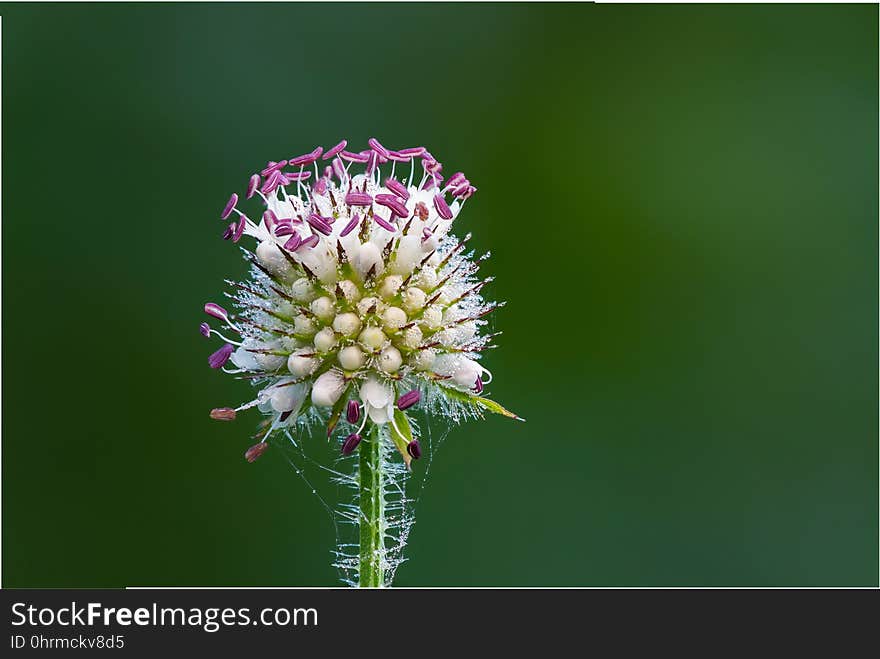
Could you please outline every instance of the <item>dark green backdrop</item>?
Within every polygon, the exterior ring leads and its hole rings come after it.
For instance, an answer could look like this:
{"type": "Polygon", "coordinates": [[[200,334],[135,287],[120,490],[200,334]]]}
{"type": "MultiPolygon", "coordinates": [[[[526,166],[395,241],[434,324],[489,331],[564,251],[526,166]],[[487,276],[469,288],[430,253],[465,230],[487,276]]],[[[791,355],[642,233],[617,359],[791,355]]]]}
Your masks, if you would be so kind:
{"type": "Polygon", "coordinates": [[[492,249],[493,295],[511,302],[496,318],[504,339],[487,363],[497,376],[491,392],[529,420],[523,425],[497,418],[457,429],[436,454],[398,585],[866,585],[878,582],[877,308],[877,7],[870,6],[223,5],[1,5],[3,35],[3,586],[236,585],[333,585],[331,520],[286,463],[275,453],[250,466],[242,458],[252,423],[212,424],[208,409],[247,397],[247,386],[206,368],[207,345],[196,330],[204,301],[220,296],[223,277],[241,277],[245,265],[219,236],[222,203],[268,158],[284,157],[346,137],[360,146],[373,134],[390,145],[426,144],[453,171],[463,169],[480,189],[460,220],[478,249],[492,249]]]}

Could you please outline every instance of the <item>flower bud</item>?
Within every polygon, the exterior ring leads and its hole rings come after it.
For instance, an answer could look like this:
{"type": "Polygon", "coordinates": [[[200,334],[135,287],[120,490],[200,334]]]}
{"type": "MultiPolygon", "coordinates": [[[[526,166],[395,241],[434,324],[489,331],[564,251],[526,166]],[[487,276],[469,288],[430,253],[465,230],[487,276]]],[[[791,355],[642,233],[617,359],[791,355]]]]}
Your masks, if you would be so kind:
{"type": "Polygon", "coordinates": [[[315,295],[312,283],[307,278],[303,277],[293,282],[290,288],[290,294],[293,299],[299,302],[306,302],[312,299],[315,295]]]}
{"type": "Polygon", "coordinates": [[[394,373],[399,369],[402,363],[402,359],[401,354],[398,349],[392,346],[389,346],[380,353],[378,361],[380,369],[387,373],[394,373]]]}
{"type": "Polygon", "coordinates": [[[358,340],[362,344],[371,350],[377,349],[383,346],[387,340],[387,338],[383,331],[377,327],[371,326],[367,326],[361,333],[358,340]]]}
{"type": "Polygon", "coordinates": [[[403,295],[403,305],[405,310],[410,311],[415,311],[421,309],[424,305],[426,301],[426,293],[419,288],[415,287],[408,287],[403,295]]]}
{"type": "Polygon", "coordinates": [[[344,336],[352,336],[357,333],[361,325],[361,321],[355,313],[348,312],[337,315],[333,321],[333,329],[344,336]]]}
{"type": "Polygon", "coordinates": [[[341,366],[348,371],[353,371],[363,367],[365,360],[365,356],[362,350],[356,346],[349,346],[342,349],[338,355],[338,359],[341,366]]]}
{"type": "Polygon", "coordinates": [[[386,328],[393,330],[399,329],[401,327],[407,322],[407,317],[404,311],[397,307],[389,307],[382,313],[382,319],[386,328]]]}
{"type": "Polygon", "coordinates": [[[317,350],[321,352],[328,352],[336,343],[336,336],[332,329],[325,327],[316,333],[313,339],[314,345],[317,350]]]}
{"type": "Polygon", "coordinates": [[[378,290],[379,294],[382,298],[387,300],[395,296],[403,282],[403,277],[399,275],[390,275],[383,280],[378,290]]]}
{"type": "Polygon", "coordinates": [[[324,296],[312,301],[310,307],[311,311],[321,320],[328,321],[334,317],[336,311],[334,302],[331,298],[324,296]]]}
{"type": "Polygon", "coordinates": [[[417,440],[412,440],[406,447],[407,452],[413,459],[417,460],[421,457],[422,453],[419,441],[417,440]]]}
{"type": "Polygon", "coordinates": [[[341,373],[336,370],[331,370],[324,373],[317,378],[312,388],[311,397],[313,404],[319,406],[332,407],[343,393],[345,386],[345,381],[341,373]]]}
{"type": "Polygon", "coordinates": [[[356,433],[352,433],[345,438],[341,449],[341,453],[346,456],[352,454],[356,450],[362,439],[360,435],[356,433]]]}
{"type": "Polygon", "coordinates": [[[294,320],[294,330],[295,334],[310,336],[314,334],[317,329],[313,320],[307,316],[300,314],[294,320]]]}
{"type": "Polygon", "coordinates": [[[319,360],[312,357],[306,357],[301,354],[293,353],[288,357],[287,364],[289,371],[296,377],[301,378],[311,374],[319,364],[319,360]]]}

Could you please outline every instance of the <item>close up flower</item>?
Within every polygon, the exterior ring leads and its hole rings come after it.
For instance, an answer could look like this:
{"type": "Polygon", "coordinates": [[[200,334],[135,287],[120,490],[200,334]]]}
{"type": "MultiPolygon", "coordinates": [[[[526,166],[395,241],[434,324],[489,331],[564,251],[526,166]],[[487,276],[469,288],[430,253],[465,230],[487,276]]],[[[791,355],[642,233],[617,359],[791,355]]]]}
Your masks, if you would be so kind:
{"type": "MultiPolygon", "coordinates": [[[[221,237],[236,244],[245,237],[254,240],[254,249],[242,249],[251,266],[247,282],[228,281],[234,314],[214,302],[205,305],[205,313],[220,323],[219,330],[202,323],[200,333],[223,342],[207,359],[211,367],[250,381],[258,388],[254,399],[240,406],[212,409],[212,419],[234,420],[239,412],[255,407],[269,418],[259,436],[263,445],[278,431],[323,424],[344,457],[385,440],[395,447],[407,469],[423,452],[409,415],[416,409],[455,421],[492,412],[519,418],[482,394],[492,375],[479,361],[497,333],[485,333],[486,316],[503,305],[483,298],[482,290],[492,277],[478,278],[481,261],[465,251],[470,234],[458,240],[451,229],[466,202],[477,191],[461,171],[444,180],[442,165],[423,147],[391,150],[372,138],[366,151],[349,151],[345,140],[325,151],[320,146],[306,154],[271,162],[251,176],[242,195],[233,194],[220,214],[226,224],[221,237]]],[[[266,448],[248,448],[247,461],[256,460],[266,448]]]]}

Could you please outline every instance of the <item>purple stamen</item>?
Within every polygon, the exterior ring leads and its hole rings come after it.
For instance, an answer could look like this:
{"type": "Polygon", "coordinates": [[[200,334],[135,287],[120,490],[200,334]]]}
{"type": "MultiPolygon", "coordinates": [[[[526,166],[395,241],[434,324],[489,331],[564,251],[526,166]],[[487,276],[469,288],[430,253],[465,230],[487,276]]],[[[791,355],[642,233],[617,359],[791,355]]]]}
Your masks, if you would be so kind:
{"type": "Polygon", "coordinates": [[[313,195],[324,195],[327,190],[327,181],[326,177],[322,177],[314,184],[313,189],[313,195]]]}
{"type": "Polygon", "coordinates": [[[404,203],[395,195],[379,194],[375,197],[375,202],[388,208],[397,215],[403,218],[408,217],[409,213],[404,203]]]}
{"type": "Polygon", "coordinates": [[[199,331],[201,335],[207,338],[210,336],[211,329],[209,324],[205,322],[202,322],[199,327],[199,331]]]}
{"type": "Polygon", "coordinates": [[[447,183],[447,187],[453,187],[457,186],[461,183],[467,182],[467,180],[462,172],[456,172],[448,179],[447,183]]]}
{"type": "Polygon", "coordinates": [[[383,228],[392,233],[396,232],[396,227],[377,215],[374,215],[373,218],[376,223],[383,228]]]}
{"type": "Polygon", "coordinates": [[[332,158],[338,154],[347,146],[347,140],[342,140],[337,144],[324,153],[322,160],[328,160],[332,158]]]}
{"type": "Polygon", "coordinates": [[[228,312],[224,308],[217,304],[212,302],[204,304],[204,311],[207,315],[211,316],[220,320],[227,321],[228,319],[228,312]]]}
{"type": "Polygon", "coordinates": [[[267,442],[262,442],[250,447],[245,453],[245,458],[247,462],[252,463],[265,453],[269,446],[267,442]]]}
{"type": "Polygon", "coordinates": [[[224,208],[221,214],[221,219],[225,220],[229,217],[238,201],[238,195],[235,193],[233,193],[224,208]]]}
{"type": "Polygon", "coordinates": [[[302,240],[298,234],[294,233],[284,244],[284,249],[291,252],[296,250],[300,245],[302,240]]]}
{"type": "Polygon", "coordinates": [[[317,235],[312,234],[307,238],[302,241],[300,245],[297,249],[300,250],[306,248],[311,248],[317,245],[319,241],[317,235]]]}
{"type": "Polygon", "coordinates": [[[422,237],[421,242],[423,243],[431,238],[433,234],[430,228],[426,227],[424,227],[422,233],[422,237]]]}
{"type": "Polygon", "coordinates": [[[265,177],[269,176],[273,171],[279,170],[287,164],[287,160],[283,160],[279,162],[270,161],[265,169],[262,170],[261,175],[265,177]]]}
{"type": "Polygon", "coordinates": [[[372,204],[373,200],[372,196],[370,194],[361,192],[350,192],[346,194],[345,203],[351,206],[368,206],[372,204]]]}
{"type": "Polygon", "coordinates": [[[421,457],[422,453],[419,441],[417,440],[412,440],[406,447],[407,452],[413,459],[417,460],[421,457]]]}
{"type": "Polygon", "coordinates": [[[242,215],[239,220],[238,224],[232,237],[233,242],[236,243],[238,242],[243,234],[248,218],[244,215],[242,215]]]}
{"type": "Polygon", "coordinates": [[[333,172],[340,181],[341,182],[346,174],[344,166],[339,158],[334,158],[331,164],[333,172]]]}
{"type": "Polygon", "coordinates": [[[360,417],[360,407],[357,401],[352,400],[348,402],[347,407],[346,418],[349,423],[353,424],[357,423],[360,417]]]}
{"type": "Polygon", "coordinates": [[[236,222],[231,222],[224,232],[222,236],[224,240],[229,240],[234,235],[236,227],[236,222]]]}
{"type": "Polygon", "coordinates": [[[215,408],[210,411],[210,418],[216,420],[231,421],[236,419],[236,410],[227,407],[225,408],[215,408]]]}
{"type": "Polygon", "coordinates": [[[394,178],[388,178],[383,185],[404,201],[408,200],[410,195],[406,187],[394,178]]]}
{"type": "Polygon", "coordinates": [[[412,148],[408,148],[400,149],[396,152],[400,154],[400,155],[412,157],[419,157],[427,153],[425,147],[414,147],[412,148]]]}
{"type": "Polygon", "coordinates": [[[275,213],[271,209],[267,209],[263,214],[263,220],[267,230],[271,232],[274,226],[278,225],[278,219],[275,213]]]}
{"type": "Polygon", "coordinates": [[[254,195],[261,182],[261,178],[259,174],[253,174],[250,178],[248,184],[246,194],[246,198],[249,199],[254,195]]]}
{"type": "Polygon", "coordinates": [[[397,162],[409,162],[413,156],[404,155],[397,151],[388,151],[388,159],[397,162]]]}
{"type": "Polygon", "coordinates": [[[474,390],[475,390],[477,394],[478,394],[482,393],[484,386],[482,381],[480,377],[478,377],[475,382],[474,390]]]}
{"type": "Polygon", "coordinates": [[[280,177],[280,174],[277,170],[272,172],[268,178],[264,183],[260,191],[264,194],[269,194],[275,190],[278,186],[280,177]]]}
{"type": "Polygon", "coordinates": [[[340,233],[340,237],[344,237],[346,236],[357,227],[360,222],[360,217],[356,212],[347,224],[340,233]]]}
{"type": "Polygon", "coordinates": [[[399,410],[403,411],[414,405],[420,401],[421,395],[419,390],[412,390],[400,396],[397,401],[397,406],[399,410]]]}
{"type": "Polygon", "coordinates": [[[232,345],[227,343],[215,352],[210,355],[208,359],[209,366],[214,369],[222,367],[228,360],[235,349],[232,345]]]}
{"type": "Polygon", "coordinates": [[[308,223],[316,230],[325,235],[330,235],[332,232],[332,226],[328,223],[326,219],[312,212],[307,219],[308,223]]]}
{"type": "Polygon", "coordinates": [[[377,152],[373,151],[369,155],[367,164],[365,168],[365,174],[368,176],[372,175],[376,168],[378,164],[380,155],[377,152]]]}
{"type": "Polygon", "coordinates": [[[341,453],[346,456],[352,454],[356,449],[363,438],[357,433],[353,433],[348,435],[344,441],[341,449],[341,453]]]}
{"type": "Polygon", "coordinates": [[[370,138],[368,141],[368,144],[372,150],[376,152],[379,155],[387,159],[389,155],[389,151],[374,138],[370,138]]]}
{"type": "Polygon", "coordinates": [[[274,234],[276,237],[280,237],[287,236],[293,234],[293,230],[292,225],[288,224],[279,224],[275,227],[274,234]]]}
{"type": "Polygon", "coordinates": [[[310,153],[295,157],[290,159],[288,164],[291,166],[305,166],[316,162],[323,152],[323,148],[319,146],[310,153]]]}
{"type": "Polygon", "coordinates": [[[450,220],[453,216],[451,210],[445,200],[442,194],[436,194],[434,197],[434,205],[440,217],[446,220],[450,220]]]}
{"type": "Polygon", "coordinates": [[[350,162],[361,163],[366,163],[369,159],[369,157],[360,155],[359,153],[354,153],[344,150],[339,153],[340,157],[345,160],[350,162]]]}
{"type": "Polygon", "coordinates": [[[303,181],[309,179],[312,173],[310,170],[300,172],[285,172],[284,175],[291,181],[303,181]]]}

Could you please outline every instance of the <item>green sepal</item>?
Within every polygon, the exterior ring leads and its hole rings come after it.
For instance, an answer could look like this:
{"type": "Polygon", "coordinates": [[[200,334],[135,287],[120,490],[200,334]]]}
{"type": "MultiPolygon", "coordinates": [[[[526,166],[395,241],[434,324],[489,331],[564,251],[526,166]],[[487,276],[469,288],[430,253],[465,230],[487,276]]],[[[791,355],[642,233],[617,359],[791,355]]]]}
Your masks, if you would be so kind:
{"type": "Polygon", "coordinates": [[[337,425],[347,401],[348,395],[352,385],[349,383],[333,407],[328,421],[327,432],[328,440],[337,425]]]}
{"type": "Polygon", "coordinates": [[[413,441],[412,430],[408,418],[404,412],[396,408],[394,409],[394,418],[395,424],[389,424],[391,438],[402,457],[408,470],[412,459],[407,450],[408,444],[413,441]]]}
{"type": "Polygon", "coordinates": [[[473,395],[440,385],[440,387],[446,396],[452,399],[472,406],[480,410],[484,410],[514,419],[524,421],[521,417],[503,407],[502,405],[490,399],[484,397],[473,395]]]}

